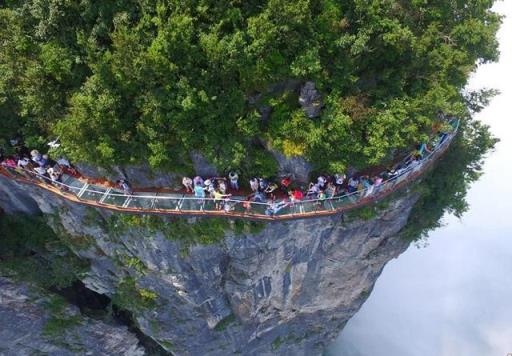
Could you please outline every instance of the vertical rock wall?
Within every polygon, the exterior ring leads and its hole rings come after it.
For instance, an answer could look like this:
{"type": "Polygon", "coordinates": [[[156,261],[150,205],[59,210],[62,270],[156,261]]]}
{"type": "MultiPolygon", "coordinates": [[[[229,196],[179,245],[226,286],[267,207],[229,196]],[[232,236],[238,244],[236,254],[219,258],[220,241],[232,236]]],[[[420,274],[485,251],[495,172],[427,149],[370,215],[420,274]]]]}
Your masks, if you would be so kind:
{"type": "MultiPolygon", "coordinates": [[[[173,228],[173,220],[161,220],[166,227],[121,227],[111,223],[111,213],[70,203],[36,188],[20,186],[24,193],[36,202],[39,209],[50,216],[52,228],[69,239],[75,254],[90,261],[91,269],[83,280],[88,288],[114,298],[119,295],[119,289],[129,286],[137,293],[151,292],[155,297],[151,303],[130,306],[137,325],[142,332],[170,352],[181,355],[220,355],[233,354],[256,355],[309,355],[320,354],[367,298],[384,265],[408,248],[408,243],[397,237],[398,232],[402,229],[417,198],[415,194],[407,194],[391,203],[370,220],[347,219],[344,223],[339,216],[268,224],[258,233],[246,229],[238,234],[227,228],[223,241],[213,244],[187,246],[186,241],[195,237],[169,235],[168,230],[173,228]]],[[[195,224],[199,220],[189,219],[188,224],[195,224]]],[[[6,183],[0,177],[0,186],[6,183]]]]}

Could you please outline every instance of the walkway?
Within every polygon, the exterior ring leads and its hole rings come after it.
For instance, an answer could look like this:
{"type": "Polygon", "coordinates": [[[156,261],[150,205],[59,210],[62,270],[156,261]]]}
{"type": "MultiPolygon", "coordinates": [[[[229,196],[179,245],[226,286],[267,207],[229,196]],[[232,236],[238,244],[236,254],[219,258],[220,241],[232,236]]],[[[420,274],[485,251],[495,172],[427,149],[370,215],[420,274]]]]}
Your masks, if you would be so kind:
{"type": "Polygon", "coordinates": [[[117,189],[99,183],[89,184],[86,179],[79,179],[68,175],[64,175],[61,183],[50,182],[47,177],[39,176],[35,172],[5,167],[0,167],[0,174],[8,178],[24,184],[30,184],[51,192],[69,201],[94,207],[125,213],[189,216],[232,217],[263,221],[275,221],[332,215],[347,211],[382,199],[415,179],[429,168],[446,150],[457,132],[457,128],[434,148],[430,154],[414,167],[410,166],[402,173],[384,182],[379,186],[322,200],[305,200],[288,204],[273,215],[269,215],[269,203],[251,202],[249,211],[242,204],[246,198],[242,196],[234,196],[223,200],[223,206],[228,208],[217,211],[214,199],[201,199],[187,194],[165,193],[154,191],[136,192],[132,195],[128,195],[117,189]]]}

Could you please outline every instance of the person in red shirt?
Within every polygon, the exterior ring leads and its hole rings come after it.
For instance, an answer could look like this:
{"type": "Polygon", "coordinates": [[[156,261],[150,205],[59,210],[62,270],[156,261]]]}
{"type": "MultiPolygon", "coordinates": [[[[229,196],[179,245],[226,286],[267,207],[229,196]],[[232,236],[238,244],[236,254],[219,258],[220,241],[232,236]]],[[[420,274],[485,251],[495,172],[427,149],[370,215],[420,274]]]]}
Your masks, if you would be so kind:
{"type": "Polygon", "coordinates": [[[287,193],[288,193],[290,185],[291,185],[292,181],[291,177],[290,176],[286,176],[281,179],[280,184],[281,185],[280,188],[282,192],[287,193]]]}
{"type": "Polygon", "coordinates": [[[304,197],[304,195],[302,191],[298,190],[294,190],[290,191],[289,195],[292,202],[296,202],[301,201],[304,197]]]}

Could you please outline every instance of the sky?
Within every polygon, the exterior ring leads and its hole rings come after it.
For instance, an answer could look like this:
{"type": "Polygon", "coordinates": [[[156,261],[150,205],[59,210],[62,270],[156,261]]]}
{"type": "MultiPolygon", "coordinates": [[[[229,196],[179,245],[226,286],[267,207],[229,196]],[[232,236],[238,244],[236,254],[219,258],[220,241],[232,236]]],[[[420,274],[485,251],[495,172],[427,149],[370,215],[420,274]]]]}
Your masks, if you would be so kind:
{"type": "Polygon", "coordinates": [[[512,354],[512,183],[512,119],[509,114],[512,110],[512,0],[504,0],[496,4],[494,10],[506,16],[498,35],[501,54],[499,62],[480,66],[470,79],[469,89],[496,88],[501,92],[477,118],[491,126],[491,130],[501,141],[494,152],[489,155],[484,167],[484,175],[473,185],[468,194],[470,209],[461,219],[448,215],[443,218],[444,226],[429,235],[427,246],[411,246],[406,252],[386,266],[371,295],[361,309],[349,322],[327,354],[334,356],[416,356],[433,355],[448,356],[457,355],[472,356],[512,354]]]}

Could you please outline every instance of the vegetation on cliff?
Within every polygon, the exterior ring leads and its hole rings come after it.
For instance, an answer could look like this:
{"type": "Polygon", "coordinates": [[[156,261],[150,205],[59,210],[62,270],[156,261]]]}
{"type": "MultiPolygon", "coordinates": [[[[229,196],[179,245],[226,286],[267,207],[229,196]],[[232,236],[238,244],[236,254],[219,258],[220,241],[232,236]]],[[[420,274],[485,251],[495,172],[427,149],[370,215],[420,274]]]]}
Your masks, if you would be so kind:
{"type": "Polygon", "coordinates": [[[29,148],[42,145],[48,137],[59,136],[69,158],[105,166],[147,161],[154,167],[174,169],[190,167],[189,152],[199,150],[221,169],[231,167],[269,175],[276,167],[263,145],[263,140],[284,153],[303,156],[322,169],[332,172],[343,170],[349,163],[359,168],[388,159],[394,152],[424,139],[440,112],[464,117],[468,101],[478,96],[460,94],[469,74],[478,63],[495,60],[498,54],[495,36],[500,20],[490,9],[493,0],[448,1],[346,0],[261,0],[246,2],[237,0],[81,1],[7,0],[0,10],[0,139],[7,140],[17,134],[23,135],[29,148]],[[308,117],[298,103],[297,90],[279,90],[292,80],[314,82],[322,97],[323,110],[317,118],[308,117]],[[271,108],[273,114],[262,120],[261,107],[271,108]]]}
{"type": "Polygon", "coordinates": [[[428,232],[441,226],[444,213],[450,213],[460,218],[469,208],[466,199],[467,192],[471,184],[477,180],[482,173],[482,165],[485,157],[494,147],[498,140],[489,132],[489,128],[477,121],[466,121],[461,133],[455,139],[447,153],[438,163],[435,170],[431,171],[414,189],[420,192],[420,199],[415,205],[409,217],[408,223],[402,232],[403,236],[411,240],[415,240],[427,237],[428,232]]]}

